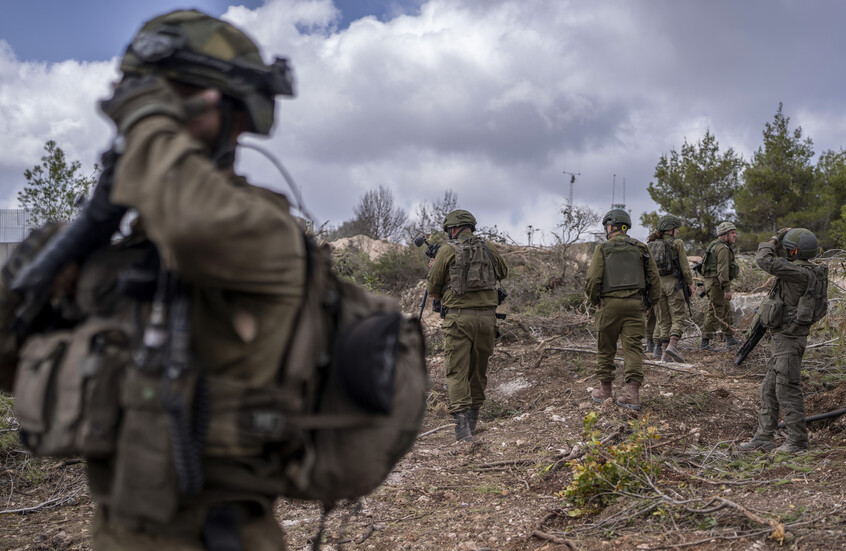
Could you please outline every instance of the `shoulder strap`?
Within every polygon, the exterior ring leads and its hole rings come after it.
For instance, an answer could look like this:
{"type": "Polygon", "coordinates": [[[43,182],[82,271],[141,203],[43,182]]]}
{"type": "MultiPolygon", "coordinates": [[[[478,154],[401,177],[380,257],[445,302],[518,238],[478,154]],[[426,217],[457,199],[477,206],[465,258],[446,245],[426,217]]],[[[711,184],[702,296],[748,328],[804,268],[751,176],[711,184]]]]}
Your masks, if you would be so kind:
{"type": "Polygon", "coordinates": [[[499,275],[499,271],[497,268],[497,264],[491,252],[487,246],[485,240],[480,238],[483,247],[490,261],[496,277],[498,284],[501,280],[499,275]]]}

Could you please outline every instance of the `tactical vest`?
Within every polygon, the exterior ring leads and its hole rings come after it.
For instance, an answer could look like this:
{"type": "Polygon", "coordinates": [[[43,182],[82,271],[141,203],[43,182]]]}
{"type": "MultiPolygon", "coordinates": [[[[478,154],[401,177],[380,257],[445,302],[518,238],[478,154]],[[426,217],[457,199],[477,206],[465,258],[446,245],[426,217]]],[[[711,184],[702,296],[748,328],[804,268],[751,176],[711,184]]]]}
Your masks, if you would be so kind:
{"type": "Polygon", "coordinates": [[[268,493],[329,503],[366,494],[378,486],[413,443],[426,411],[427,377],[422,333],[417,320],[403,315],[396,300],[367,292],[333,274],[329,252],[305,235],[307,255],[305,297],[274,381],[260,389],[206,372],[191,358],[190,339],[190,313],[190,301],[170,302],[164,326],[153,322],[163,280],[156,265],[150,267],[151,243],[128,240],[97,251],[81,267],[76,296],[82,315],[79,324],[31,335],[23,343],[16,366],[15,391],[22,443],[36,455],[87,457],[96,469],[108,464],[111,475],[90,478],[92,495],[120,517],[166,523],[172,519],[181,503],[204,489],[203,457],[273,457],[278,469],[263,473],[268,493]]]}
{"type": "Polygon", "coordinates": [[[671,275],[674,273],[677,256],[674,251],[672,245],[676,238],[666,239],[662,237],[647,244],[651,255],[655,260],[660,276],[671,275]]]}
{"type": "Polygon", "coordinates": [[[467,239],[452,239],[446,243],[455,250],[455,262],[449,267],[450,287],[455,295],[460,296],[467,292],[490,291],[496,288],[497,275],[495,265],[491,254],[482,238],[474,236],[467,239]]]}
{"type": "Polygon", "coordinates": [[[614,291],[627,290],[646,290],[646,281],[644,269],[644,254],[633,238],[626,237],[622,240],[612,239],[600,245],[604,260],[604,269],[601,290],[602,294],[614,291]]]}
{"type": "Polygon", "coordinates": [[[739,265],[736,263],[734,250],[724,242],[718,239],[709,244],[702,262],[701,274],[705,277],[717,277],[717,269],[718,267],[716,247],[720,245],[724,246],[730,251],[729,272],[729,281],[734,280],[739,273],[739,265]]]}

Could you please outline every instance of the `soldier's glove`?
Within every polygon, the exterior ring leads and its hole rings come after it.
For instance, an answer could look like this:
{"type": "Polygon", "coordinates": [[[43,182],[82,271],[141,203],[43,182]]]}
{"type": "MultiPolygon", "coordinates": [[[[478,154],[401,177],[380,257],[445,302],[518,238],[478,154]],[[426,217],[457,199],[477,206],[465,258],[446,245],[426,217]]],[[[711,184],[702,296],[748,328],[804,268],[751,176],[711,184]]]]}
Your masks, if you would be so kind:
{"type": "Polygon", "coordinates": [[[771,237],[771,239],[773,239],[778,243],[776,244],[781,243],[784,237],[792,228],[786,227],[788,228],[783,228],[779,230],[775,236],[771,237]]]}
{"type": "Polygon", "coordinates": [[[181,99],[167,82],[163,78],[151,75],[143,76],[126,76],[115,89],[112,97],[101,102],[100,107],[103,112],[116,123],[119,134],[126,134],[134,124],[146,117],[154,115],[165,115],[182,122],[187,118],[181,99]]]}

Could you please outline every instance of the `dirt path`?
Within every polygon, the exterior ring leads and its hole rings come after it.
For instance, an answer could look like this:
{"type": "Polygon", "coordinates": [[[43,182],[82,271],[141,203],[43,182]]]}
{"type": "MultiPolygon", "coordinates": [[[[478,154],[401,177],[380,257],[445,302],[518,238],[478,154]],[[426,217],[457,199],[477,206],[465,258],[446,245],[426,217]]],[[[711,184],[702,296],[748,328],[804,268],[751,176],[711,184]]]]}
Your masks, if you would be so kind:
{"type": "MultiPolygon", "coordinates": [[[[438,354],[436,328],[430,323],[430,345],[436,349],[429,359],[432,388],[423,432],[434,431],[420,439],[382,486],[358,504],[346,504],[328,515],[323,550],[425,550],[708,549],[781,549],[771,536],[775,524],[783,527],[788,549],[842,549],[846,527],[846,417],[811,425],[812,452],[802,456],[782,457],[771,454],[738,455],[734,446],[751,435],[756,422],[757,393],[764,367],[765,343],[740,370],[734,367],[732,355],[684,350],[697,374],[671,370],[664,366],[646,366],[642,414],[660,435],[650,457],[663,465],[653,488],[642,488],[630,496],[621,496],[599,513],[572,519],[568,503],[555,495],[571,482],[571,467],[561,459],[575,454],[584,445],[583,420],[588,411],[598,412],[600,433],[618,443],[630,430],[630,415],[610,403],[596,404],[587,399],[595,363],[589,334],[574,331],[569,337],[499,345],[491,361],[488,401],[482,411],[478,435],[473,443],[456,444],[446,409],[442,356],[438,354]]],[[[84,465],[43,462],[32,473],[30,482],[7,470],[0,474],[0,510],[39,507],[31,513],[0,514],[0,550],[89,550],[87,528],[93,510],[84,488],[84,465]]],[[[322,515],[317,505],[280,499],[277,510],[291,550],[308,549],[322,515]]],[[[811,373],[806,387],[808,415],[836,408],[846,400],[846,384],[824,385],[825,370],[811,373]]],[[[805,361],[812,368],[832,364],[825,348],[810,350],[805,361]]]]}

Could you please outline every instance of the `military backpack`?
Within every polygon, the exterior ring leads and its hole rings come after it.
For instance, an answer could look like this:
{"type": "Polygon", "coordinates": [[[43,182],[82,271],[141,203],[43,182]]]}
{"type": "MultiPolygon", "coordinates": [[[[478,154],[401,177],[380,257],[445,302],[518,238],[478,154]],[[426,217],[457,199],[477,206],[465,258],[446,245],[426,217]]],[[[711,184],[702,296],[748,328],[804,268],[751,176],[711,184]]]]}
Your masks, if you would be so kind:
{"type": "Polygon", "coordinates": [[[827,315],[828,307],[828,266],[824,264],[807,266],[809,273],[809,280],[805,292],[798,302],[796,311],[795,322],[800,325],[811,325],[817,322],[827,315]]]}
{"type": "Polygon", "coordinates": [[[669,240],[662,237],[647,244],[651,254],[655,261],[660,275],[662,276],[674,274],[675,269],[676,255],[672,247],[673,240],[669,240]]]}
{"type": "Polygon", "coordinates": [[[452,247],[455,252],[455,262],[449,267],[450,287],[455,294],[460,296],[468,292],[487,291],[496,289],[496,283],[499,279],[492,256],[486,245],[485,240],[479,237],[473,236],[466,239],[455,239],[448,241],[448,245],[452,247]]]}

